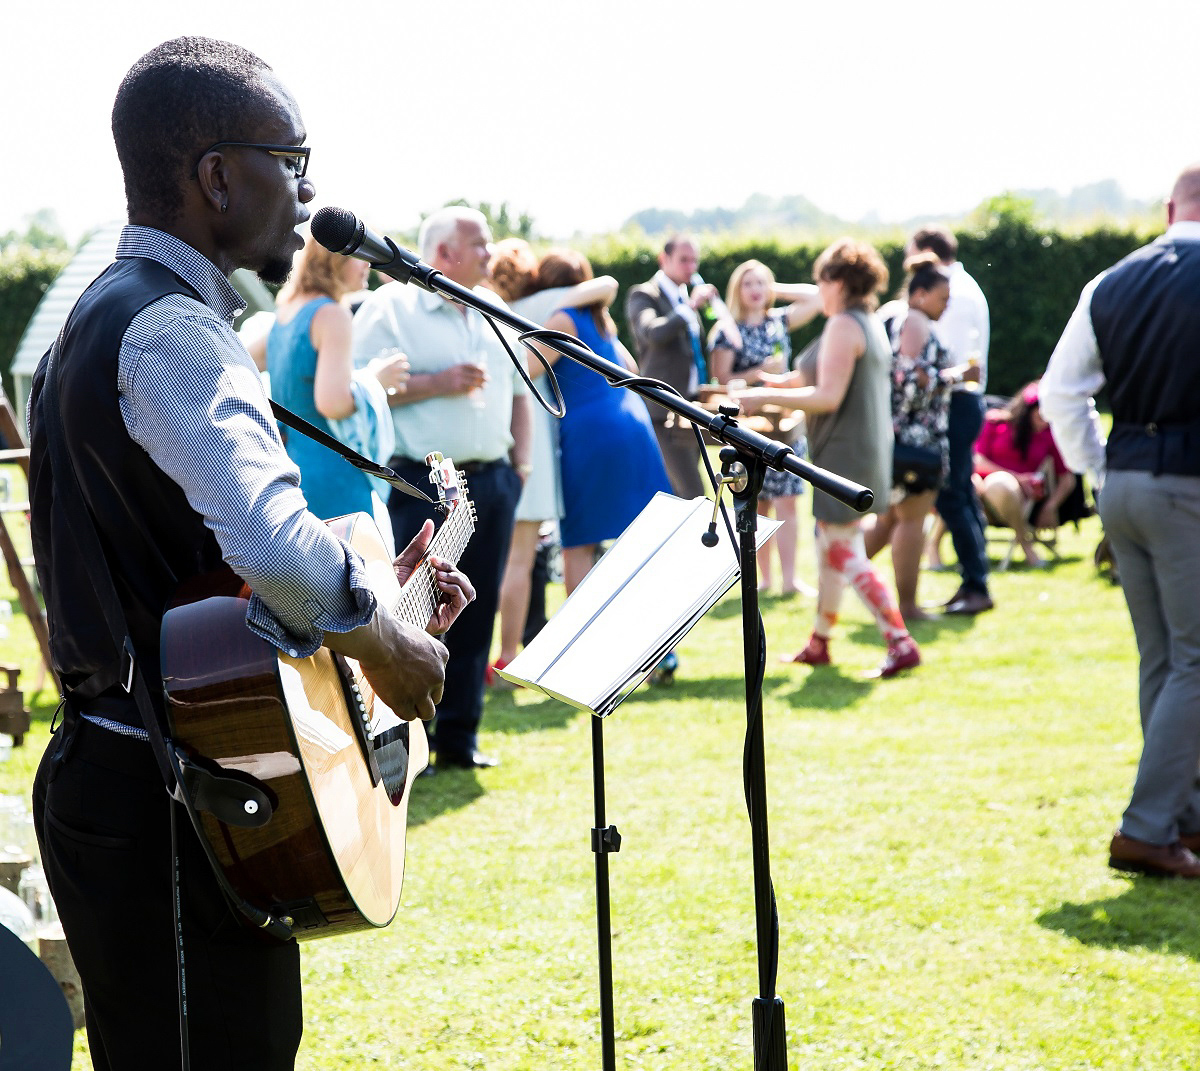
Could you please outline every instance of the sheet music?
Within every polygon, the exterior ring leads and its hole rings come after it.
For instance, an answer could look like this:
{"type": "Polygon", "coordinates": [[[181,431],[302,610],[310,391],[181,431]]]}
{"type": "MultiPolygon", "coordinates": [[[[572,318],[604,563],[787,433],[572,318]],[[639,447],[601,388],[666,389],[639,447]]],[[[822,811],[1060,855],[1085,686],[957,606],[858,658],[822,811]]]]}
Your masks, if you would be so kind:
{"type": "MultiPolygon", "coordinates": [[[[499,673],[503,678],[532,688],[577,707],[605,716],[654,669],[662,657],[741,576],[736,543],[731,540],[722,517],[717,520],[718,545],[710,548],[701,543],[712,517],[712,502],[704,497],[687,501],[659,492],[612,546],[527,648],[499,673]]],[[[779,521],[758,517],[757,544],[760,548],[779,526],[779,521]]]]}

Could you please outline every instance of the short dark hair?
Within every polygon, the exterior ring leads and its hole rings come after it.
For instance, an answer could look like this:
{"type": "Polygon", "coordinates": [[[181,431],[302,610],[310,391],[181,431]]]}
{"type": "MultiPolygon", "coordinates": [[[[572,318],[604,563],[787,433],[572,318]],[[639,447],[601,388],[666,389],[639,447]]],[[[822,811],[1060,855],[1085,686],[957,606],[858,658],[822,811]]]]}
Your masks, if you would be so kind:
{"type": "Polygon", "coordinates": [[[204,37],[181,37],[158,45],[135,63],[119,86],[112,113],[112,131],[124,178],[128,211],[170,223],[183,209],[182,183],[206,148],[219,141],[252,140],[255,106],[272,100],[261,76],[271,68],[255,54],[237,45],[204,37]]]}
{"type": "Polygon", "coordinates": [[[948,263],[957,260],[958,245],[956,237],[948,228],[941,226],[932,226],[922,228],[916,231],[911,240],[912,247],[919,251],[933,251],[943,263],[948,263]]]}
{"type": "Polygon", "coordinates": [[[698,244],[695,238],[688,234],[676,232],[670,235],[664,244],[663,249],[663,253],[668,256],[672,256],[677,246],[685,242],[698,249],[698,244]]]}

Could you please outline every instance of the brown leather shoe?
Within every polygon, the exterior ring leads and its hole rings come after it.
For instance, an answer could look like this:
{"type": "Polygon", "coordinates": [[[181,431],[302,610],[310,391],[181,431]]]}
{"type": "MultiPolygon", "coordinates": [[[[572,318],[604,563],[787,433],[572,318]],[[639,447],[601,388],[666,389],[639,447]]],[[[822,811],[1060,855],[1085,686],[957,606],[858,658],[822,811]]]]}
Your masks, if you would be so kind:
{"type": "Polygon", "coordinates": [[[945,606],[944,613],[950,615],[965,615],[972,616],[992,609],[994,605],[993,601],[987,594],[982,592],[968,591],[945,606]]]}
{"type": "Polygon", "coordinates": [[[1113,836],[1110,846],[1109,866],[1118,870],[1164,877],[1200,878],[1200,859],[1178,841],[1168,845],[1156,845],[1129,837],[1118,830],[1113,836]]]}
{"type": "Polygon", "coordinates": [[[1200,832],[1195,833],[1185,834],[1181,833],[1178,839],[1181,846],[1194,854],[1200,855],[1200,832]]]}

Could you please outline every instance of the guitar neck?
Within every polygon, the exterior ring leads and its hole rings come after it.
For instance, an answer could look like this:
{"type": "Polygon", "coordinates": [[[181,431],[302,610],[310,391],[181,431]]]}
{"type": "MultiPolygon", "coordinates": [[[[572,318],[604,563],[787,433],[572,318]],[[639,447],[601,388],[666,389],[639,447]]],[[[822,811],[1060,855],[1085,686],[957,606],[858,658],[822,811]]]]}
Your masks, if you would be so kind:
{"type": "Polygon", "coordinates": [[[393,610],[403,621],[423,629],[429,621],[440,599],[441,593],[436,581],[436,572],[428,560],[431,556],[457,563],[471,536],[474,527],[471,504],[463,497],[435,533],[424,557],[402,588],[393,610]]]}

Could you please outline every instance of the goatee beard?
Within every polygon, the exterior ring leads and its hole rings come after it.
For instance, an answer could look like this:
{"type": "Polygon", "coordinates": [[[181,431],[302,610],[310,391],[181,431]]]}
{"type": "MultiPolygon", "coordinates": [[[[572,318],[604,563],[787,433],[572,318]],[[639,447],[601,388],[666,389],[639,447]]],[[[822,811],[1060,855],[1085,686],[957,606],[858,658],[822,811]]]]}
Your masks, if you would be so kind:
{"type": "Polygon", "coordinates": [[[291,258],[285,259],[280,258],[267,261],[257,272],[259,278],[265,283],[272,285],[281,285],[286,282],[291,273],[292,267],[291,258]]]}

